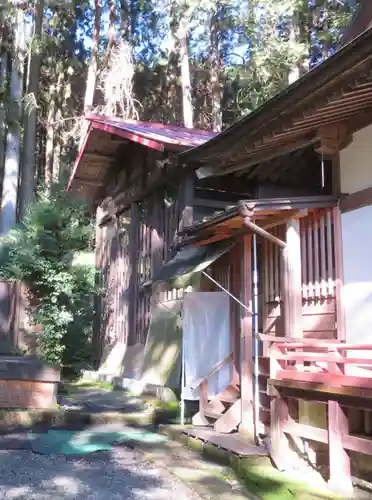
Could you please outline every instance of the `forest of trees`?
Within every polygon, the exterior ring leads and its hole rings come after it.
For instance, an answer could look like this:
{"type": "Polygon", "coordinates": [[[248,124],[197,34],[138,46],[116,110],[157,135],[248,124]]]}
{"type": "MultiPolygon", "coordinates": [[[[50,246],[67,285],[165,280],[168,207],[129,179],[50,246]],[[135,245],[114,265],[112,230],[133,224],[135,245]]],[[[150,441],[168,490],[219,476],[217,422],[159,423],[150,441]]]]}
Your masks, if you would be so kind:
{"type": "Polygon", "coordinates": [[[38,186],[48,186],[67,177],[80,142],[76,132],[84,112],[93,112],[208,129],[219,131],[253,110],[331,54],[336,48],[343,31],[358,4],[357,0],[216,0],[37,0],[26,2],[14,1],[1,3],[0,104],[0,179],[1,193],[0,230],[3,235],[23,213],[38,186]]]}

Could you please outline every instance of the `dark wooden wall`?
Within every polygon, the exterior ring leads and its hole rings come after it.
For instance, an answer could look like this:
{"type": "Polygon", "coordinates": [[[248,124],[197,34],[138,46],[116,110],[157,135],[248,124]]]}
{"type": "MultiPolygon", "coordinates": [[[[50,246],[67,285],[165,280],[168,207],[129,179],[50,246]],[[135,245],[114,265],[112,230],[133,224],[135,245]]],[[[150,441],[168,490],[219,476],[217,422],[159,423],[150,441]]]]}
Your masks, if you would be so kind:
{"type": "Polygon", "coordinates": [[[183,290],[141,286],[150,280],[163,264],[173,256],[174,252],[172,248],[176,242],[177,233],[179,229],[193,222],[193,181],[192,176],[185,175],[180,176],[178,185],[173,182],[157,188],[139,201],[133,202],[128,209],[120,214],[113,215],[103,226],[98,228],[96,239],[96,258],[97,266],[101,271],[101,283],[104,294],[99,301],[93,341],[96,363],[100,362],[105,346],[119,342],[131,345],[138,343],[145,343],[151,316],[151,309],[156,301],[180,298],[183,294],[183,290]]]}

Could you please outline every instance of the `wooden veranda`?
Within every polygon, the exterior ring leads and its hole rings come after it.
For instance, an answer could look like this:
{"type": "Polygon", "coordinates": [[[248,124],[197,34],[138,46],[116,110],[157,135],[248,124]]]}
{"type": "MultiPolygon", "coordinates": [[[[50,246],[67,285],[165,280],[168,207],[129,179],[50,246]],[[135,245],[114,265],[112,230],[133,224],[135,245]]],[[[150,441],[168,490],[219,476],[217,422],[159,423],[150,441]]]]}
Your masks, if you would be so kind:
{"type": "Polygon", "coordinates": [[[361,370],[364,365],[371,366],[371,359],[348,358],[345,353],[353,349],[372,350],[372,345],[353,346],[345,344],[345,329],[342,299],[342,270],[340,214],[336,199],[332,197],[313,197],[308,199],[276,200],[254,200],[239,203],[236,207],[203,223],[194,225],[181,232],[181,245],[210,245],[227,238],[236,242],[230,253],[214,263],[207,271],[217,291],[221,286],[235,296],[231,300],[231,335],[233,374],[230,387],[211,401],[208,397],[208,378],[200,382],[200,410],[193,423],[199,426],[213,423],[215,430],[222,433],[238,431],[247,436],[270,437],[270,451],[273,457],[285,457],[287,441],[283,439],[284,434],[297,438],[329,444],[330,480],[336,485],[342,471],[344,490],[351,487],[349,458],[344,449],[371,454],[372,450],[367,437],[354,437],[348,429],[371,432],[371,426],[366,429],[364,416],[347,415],[346,407],[368,409],[372,383],[370,372],[361,370]],[[326,405],[324,416],[327,423],[324,429],[304,424],[302,401],[316,401],[326,405]]]}

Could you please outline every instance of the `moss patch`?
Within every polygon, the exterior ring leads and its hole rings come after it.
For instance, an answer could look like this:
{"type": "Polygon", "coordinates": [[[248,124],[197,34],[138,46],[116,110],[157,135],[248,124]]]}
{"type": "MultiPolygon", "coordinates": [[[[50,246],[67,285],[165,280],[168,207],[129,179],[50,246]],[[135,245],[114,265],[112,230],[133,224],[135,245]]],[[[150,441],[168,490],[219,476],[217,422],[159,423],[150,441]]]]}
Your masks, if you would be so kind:
{"type": "Polygon", "coordinates": [[[230,465],[230,454],[228,451],[221,449],[216,446],[212,444],[206,443],[203,448],[203,452],[206,456],[206,457],[210,458],[223,465],[230,465]]]}
{"type": "MultiPolygon", "coordinates": [[[[201,454],[217,463],[230,466],[235,473],[244,485],[247,491],[262,500],[306,500],[319,499],[340,500],[343,498],[331,493],[321,487],[317,488],[313,488],[304,481],[298,480],[296,481],[292,475],[286,474],[281,472],[272,466],[269,457],[265,456],[240,457],[232,453],[222,450],[211,444],[203,443],[201,454]]],[[[202,445],[202,441],[195,438],[191,438],[184,434],[185,427],[179,426],[161,426],[160,431],[171,438],[200,452],[199,445],[195,444],[198,440],[202,445]]]]}
{"type": "Polygon", "coordinates": [[[329,493],[313,489],[303,482],[294,480],[292,477],[279,471],[270,465],[264,465],[250,464],[248,459],[243,460],[239,460],[238,465],[236,470],[239,476],[243,481],[248,491],[256,495],[263,500],[291,500],[296,499],[300,500],[321,499],[332,499],[341,498],[329,493]]]}
{"type": "Polygon", "coordinates": [[[180,414],[180,407],[178,402],[163,402],[159,400],[153,400],[150,404],[153,410],[153,424],[157,427],[162,424],[170,424],[179,422],[180,414]]]}
{"type": "Polygon", "coordinates": [[[113,390],[113,385],[111,382],[99,381],[78,381],[74,382],[64,383],[63,385],[65,389],[69,393],[73,391],[75,390],[73,389],[86,388],[109,390],[113,390]]]}

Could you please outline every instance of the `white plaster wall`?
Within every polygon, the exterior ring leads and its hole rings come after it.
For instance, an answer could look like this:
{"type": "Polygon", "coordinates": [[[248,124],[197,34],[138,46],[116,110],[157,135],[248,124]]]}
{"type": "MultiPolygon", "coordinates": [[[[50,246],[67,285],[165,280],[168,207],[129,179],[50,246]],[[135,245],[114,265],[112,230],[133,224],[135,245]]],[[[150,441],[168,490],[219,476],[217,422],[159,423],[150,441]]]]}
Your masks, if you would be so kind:
{"type": "Polygon", "coordinates": [[[350,194],[367,188],[372,187],[372,124],[354,134],[352,143],[340,153],[340,166],[341,192],[345,194],[350,194]]]}
{"type": "MultiPolygon", "coordinates": [[[[367,343],[372,344],[372,205],[342,214],[341,218],[342,230],[342,240],[344,271],[344,299],[346,319],[346,338],[348,343],[367,343]]],[[[370,357],[372,353],[368,351],[360,351],[351,353],[359,357],[370,357]]]]}

